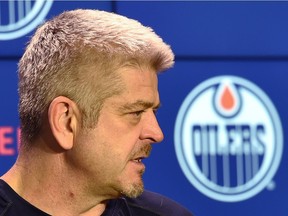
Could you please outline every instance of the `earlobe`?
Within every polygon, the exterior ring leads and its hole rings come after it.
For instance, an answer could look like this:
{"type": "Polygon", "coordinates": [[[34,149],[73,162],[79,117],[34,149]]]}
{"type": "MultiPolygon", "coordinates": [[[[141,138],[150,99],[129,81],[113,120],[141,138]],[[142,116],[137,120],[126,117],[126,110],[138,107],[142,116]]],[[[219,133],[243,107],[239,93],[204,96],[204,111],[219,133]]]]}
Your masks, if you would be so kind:
{"type": "Polygon", "coordinates": [[[73,101],[68,98],[63,96],[59,96],[54,99],[50,104],[48,111],[48,118],[50,127],[53,135],[62,149],[67,150],[71,149],[73,147],[73,143],[77,127],[77,113],[78,109],[76,105],[73,101]]]}

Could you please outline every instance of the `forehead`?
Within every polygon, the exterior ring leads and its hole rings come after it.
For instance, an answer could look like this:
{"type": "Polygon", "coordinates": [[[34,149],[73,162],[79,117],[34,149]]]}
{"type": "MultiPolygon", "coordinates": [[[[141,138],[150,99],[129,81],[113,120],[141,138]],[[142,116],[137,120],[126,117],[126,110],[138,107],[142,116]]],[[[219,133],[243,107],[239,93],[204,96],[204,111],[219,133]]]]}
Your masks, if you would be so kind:
{"type": "Polygon", "coordinates": [[[157,104],[159,104],[158,83],[157,73],[153,69],[146,67],[141,68],[135,67],[123,67],[118,72],[121,78],[122,85],[123,89],[120,94],[116,95],[110,98],[115,102],[123,104],[125,103],[130,104],[134,106],[141,106],[145,107],[157,104]]]}

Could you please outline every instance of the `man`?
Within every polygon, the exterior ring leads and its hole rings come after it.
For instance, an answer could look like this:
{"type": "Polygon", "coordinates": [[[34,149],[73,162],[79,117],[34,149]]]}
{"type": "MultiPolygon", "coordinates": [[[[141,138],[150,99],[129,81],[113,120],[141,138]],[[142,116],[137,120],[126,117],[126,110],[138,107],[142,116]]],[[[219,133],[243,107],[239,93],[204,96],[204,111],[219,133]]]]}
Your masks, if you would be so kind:
{"type": "Polygon", "coordinates": [[[25,215],[34,216],[51,215],[60,216],[83,215],[134,215],[138,216],[161,215],[191,215],[187,210],[165,197],[143,190],[142,177],[145,167],[142,161],[150,155],[151,144],[162,141],[163,135],[155,116],[160,103],[158,92],[157,73],[173,66],[174,56],[170,48],[149,28],[142,26],[139,22],[114,14],[102,11],[78,10],[65,12],[42,25],[36,32],[19,63],[19,113],[21,121],[21,145],[16,163],[0,180],[0,215],[25,215]]]}

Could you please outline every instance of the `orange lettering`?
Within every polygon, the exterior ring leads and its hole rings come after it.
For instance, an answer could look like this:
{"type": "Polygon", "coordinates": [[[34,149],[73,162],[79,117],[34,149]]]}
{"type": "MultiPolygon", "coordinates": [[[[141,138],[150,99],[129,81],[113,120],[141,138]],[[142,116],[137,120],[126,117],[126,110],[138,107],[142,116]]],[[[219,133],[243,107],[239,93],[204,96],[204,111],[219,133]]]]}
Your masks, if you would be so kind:
{"type": "Polygon", "coordinates": [[[8,144],[9,145],[13,144],[13,138],[9,137],[6,136],[10,134],[13,132],[13,129],[14,128],[6,126],[8,127],[1,127],[0,130],[0,155],[13,155],[15,154],[15,150],[12,148],[8,148],[8,144]]]}

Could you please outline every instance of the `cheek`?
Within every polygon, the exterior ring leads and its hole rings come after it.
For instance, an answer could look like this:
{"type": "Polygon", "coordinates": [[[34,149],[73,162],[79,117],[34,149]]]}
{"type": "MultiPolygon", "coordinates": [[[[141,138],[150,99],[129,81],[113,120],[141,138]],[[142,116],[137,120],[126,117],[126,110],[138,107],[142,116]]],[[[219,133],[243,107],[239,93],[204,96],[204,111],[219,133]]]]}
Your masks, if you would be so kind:
{"type": "Polygon", "coordinates": [[[110,145],[110,140],[106,141],[92,133],[87,133],[81,137],[79,137],[77,145],[79,146],[73,149],[73,154],[70,153],[70,160],[74,170],[77,170],[82,174],[80,175],[86,178],[102,182],[103,181],[108,181],[112,176],[116,174],[119,168],[121,159],[121,155],[120,155],[114,150],[117,150],[110,145]]]}
{"type": "Polygon", "coordinates": [[[132,152],[136,145],[138,139],[136,137],[126,133],[120,134],[113,134],[113,136],[108,137],[105,142],[101,144],[105,145],[102,149],[102,153],[107,156],[112,160],[116,159],[120,163],[125,162],[130,159],[131,152],[132,152]]]}
{"type": "Polygon", "coordinates": [[[124,120],[121,121],[112,123],[106,122],[105,126],[101,128],[101,133],[99,134],[99,138],[109,146],[113,152],[119,152],[119,154],[122,152],[129,152],[129,149],[132,150],[138,141],[140,136],[141,131],[139,126],[136,126],[132,127],[124,120]]]}
{"type": "Polygon", "coordinates": [[[85,145],[87,154],[89,154],[91,158],[96,157],[94,160],[100,163],[105,162],[109,166],[124,166],[130,158],[133,151],[135,147],[139,141],[141,130],[140,124],[132,127],[124,118],[106,112],[101,114],[96,128],[91,130],[82,136],[86,141],[85,145]]]}

